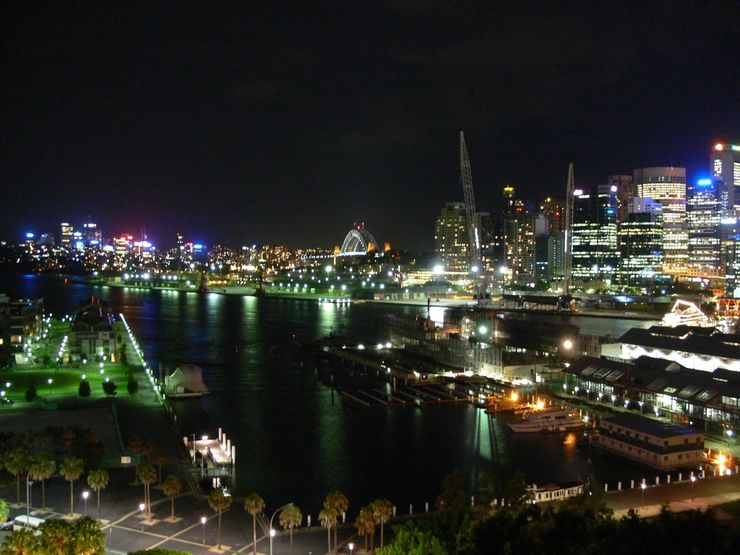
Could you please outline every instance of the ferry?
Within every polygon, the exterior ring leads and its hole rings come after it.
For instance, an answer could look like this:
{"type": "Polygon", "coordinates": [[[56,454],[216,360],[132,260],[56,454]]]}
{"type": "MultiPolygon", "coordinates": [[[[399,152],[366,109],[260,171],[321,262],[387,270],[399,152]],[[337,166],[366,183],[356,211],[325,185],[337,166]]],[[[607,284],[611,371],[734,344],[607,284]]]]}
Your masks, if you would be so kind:
{"type": "Polygon", "coordinates": [[[521,419],[509,424],[509,427],[515,432],[557,432],[583,428],[585,424],[580,418],[577,412],[567,409],[550,409],[548,410],[533,412],[527,414],[521,419]]]}

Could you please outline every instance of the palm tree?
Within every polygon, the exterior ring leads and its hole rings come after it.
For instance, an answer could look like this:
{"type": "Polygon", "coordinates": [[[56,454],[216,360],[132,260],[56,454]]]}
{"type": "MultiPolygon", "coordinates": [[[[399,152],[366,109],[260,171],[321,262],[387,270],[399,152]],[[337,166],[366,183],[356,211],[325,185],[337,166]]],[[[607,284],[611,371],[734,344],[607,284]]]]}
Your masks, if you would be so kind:
{"type": "Polygon", "coordinates": [[[256,515],[264,510],[265,504],[263,498],[256,493],[250,493],[244,500],[244,509],[252,515],[253,519],[253,555],[257,554],[256,547],[257,542],[256,535],[256,515]]]}
{"type": "Polygon", "coordinates": [[[69,545],[72,540],[72,530],[70,524],[66,521],[59,519],[49,519],[42,523],[39,528],[40,532],[39,536],[40,550],[42,553],[46,553],[50,555],[62,555],[69,551],[69,545]]]}
{"type": "Polygon", "coordinates": [[[70,515],[74,514],[74,498],[73,489],[74,481],[78,479],[84,472],[84,462],[80,457],[68,456],[62,462],[60,466],[60,473],[66,480],[70,482],[70,515]]]}
{"type": "Polygon", "coordinates": [[[183,489],[183,485],[181,481],[177,476],[173,475],[169,475],[165,480],[163,484],[163,491],[165,495],[170,497],[171,501],[171,518],[173,521],[175,517],[174,512],[174,496],[178,495],[183,489]]]}
{"type": "Polygon", "coordinates": [[[6,500],[0,499],[0,523],[4,523],[7,519],[9,515],[9,513],[10,509],[5,501],[6,500]]]}
{"type": "Polygon", "coordinates": [[[144,487],[144,499],[146,514],[147,516],[151,516],[150,496],[150,485],[157,479],[156,470],[152,464],[148,462],[143,462],[137,466],[137,475],[139,480],[144,487]]]}
{"type": "Polygon", "coordinates": [[[42,487],[42,509],[45,509],[45,480],[49,479],[54,473],[56,466],[47,454],[43,453],[35,458],[29,467],[29,476],[34,480],[40,480],[42,487]]]}
{"type": "Polygon", "coordinates": [[[97,515],[98,521],[100,521],[100,491],[106,488],[109,482],[109,473],[104,469],[91,470],[88,476],[87,481],[89,486],[97,493],[97,515]]]}
{"type": "Polygon", "coordinates": [[[279,516],[279,522],[283,528],[289,530],[290,540],[290,547],[291,553],[293,548],[292,533],[293,528],[301,526],[302,520],[302,514],[299,508],[291,503],[282,509],[279,516]]]}
{"type": "Polygon", "coordinates": [[[355,524],[359,534],[365,538],[365,550],[368,551],[368,537],[371,539],[371,550],[374,542],[375,519],[372,508],[370,505],[361,509],[355,524]]]}
{"type": "Polygon", "coordinates": [[[163,454],[157,453],[153,459],[154,464],[157,465],[158,474],[157,483],[158,487],[162,485],[162,469],[165,464],[167,464],[168,460],[163,454]]]}
{"type": "Polygon", "coordinates": [[[2,545],[2,551],[3,555],[33,555],[39,553],[39,539],[31,529],[24,528],[20,530],[15,531],[6,538],[2,545]]]}
{"type": "MultiPolygon", "coordinates": [[[[324,508],[330,509],[334,510],[338,518],[347,511],[349,502],[346,496],[342,492],[337,490],[327,495],[324,501],[324,508]]],[[[334,543],[335,547],[338,545],[337,540],[337,528],[335,525],[334,530],[334,543]]]]}
{"type": "Polygon", "coordinates": [[[372,511],[375,522],[381,525],[381,535],[380,539],[381,549],[384,545],[384,524],[388,522],[393,514],[393,504],[386,499],[378,499],[371,503],[372,511]]]}
{"type": "Polygon", "coordinates": [[[324,507],[319,513],[319,519],[323,527],[327,528],[328,552],[331,552],[331,531],[332,527],[336,526],[338,517],[337,511],[333,508],[324,507]]]}
{"type": "Polygon", "coordinates": [[[17,484],[17,499],[16,503],[20,505],[20,476],[28,467],[28,460],[27,451],[21,447],[16,447],[9,452],[4,464],[7,471],[12,474],[15,475],[17,484]]]}
{"type": "Polygon", "coordinates": [[[218,515],[217,545],[219,550],[221,549],[221,515],[222,511],[227,510],[231,505],[233,501],[233,497],[224,495],[223,489],[215,489],[208,495],[208,501],[209,505],[218,515]]]}
{"type": "Polygon", "coordinates": [[[105,549],[105,534],[100,528],[99,523],[90,517],[84,516],[72,525],[72,551],[76,555],[98,555],[104,553],[105,549]]]}

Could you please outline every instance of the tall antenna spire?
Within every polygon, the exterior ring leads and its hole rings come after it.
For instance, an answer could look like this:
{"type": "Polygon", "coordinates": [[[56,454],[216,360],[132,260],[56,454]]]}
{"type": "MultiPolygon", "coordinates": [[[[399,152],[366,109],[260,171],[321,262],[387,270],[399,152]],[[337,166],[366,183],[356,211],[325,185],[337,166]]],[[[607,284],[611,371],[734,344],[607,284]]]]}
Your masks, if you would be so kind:
{"type": "Polygon", "coordinates": [[[568,167],[568,174],[566,188],[565,213],[564,256],[564,273],[563,288],[566,295],[569,293],[572,279],[572,236],[574,212],[574,168],[572,160],[568,167]]]}
{"type": "Polygon", "coordinates": [[[460,130],[460,165],[461,169],[460,180],[463,188],[466,217],[466,222],[468,230],[468,251],[470,263],[470,269],[477,266],[480,272],[480,242],[478,224],[478,217],[476,212],[471,167],[464,137],[464,133],[460,130]]]}

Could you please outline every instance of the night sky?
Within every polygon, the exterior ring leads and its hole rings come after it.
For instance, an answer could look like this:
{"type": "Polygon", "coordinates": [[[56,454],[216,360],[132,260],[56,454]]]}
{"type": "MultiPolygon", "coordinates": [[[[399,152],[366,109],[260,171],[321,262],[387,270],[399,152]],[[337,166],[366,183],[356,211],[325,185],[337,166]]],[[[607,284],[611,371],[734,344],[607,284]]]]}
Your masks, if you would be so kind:
{"type": "Polygon", "coordinates": [[[513,183],[524,196],[564,195],[567,161],[574,157],[577,186],[606,182],[606,175],[651,165],[686,165],[691,179],[707,172],[709,148],[717,140],[740,142],[739,1],[675,2],[529,2],[471,4],[456,2],[305,2],[219,2],[87,3],[84,9],[62,3],[5,2],[2,8],[1,158],[2,210],[0,238],[17,240],[25,230],[58,232],[59,221],[79,223],[89,215],[111,233],[146,229],[152,239],[169,246],[177,230],[205,244],[284,243],[291,246],[334,246],[354,223],[363,221],[379,240],[404,248],[432,248],[434,217],[446,200],[463,200],[459,184],[458,131],[466,131],[479,210],[492,210],[504,183],[513,183]]]}

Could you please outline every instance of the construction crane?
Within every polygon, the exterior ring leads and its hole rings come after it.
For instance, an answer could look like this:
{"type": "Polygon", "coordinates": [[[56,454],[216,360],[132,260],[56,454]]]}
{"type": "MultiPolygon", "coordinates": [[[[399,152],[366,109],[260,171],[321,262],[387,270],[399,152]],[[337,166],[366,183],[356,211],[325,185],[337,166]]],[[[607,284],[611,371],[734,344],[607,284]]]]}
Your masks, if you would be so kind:
{"type": "Polygon", "coordinates": [[[476,274],[476,283],[475,288],[478,293],[478,283],[477,276],[480,271],[481,254],[480,253],[480,239],[478,225],[478,217],[475,206],[475,200],[473,187],[471,167],[464,137],[464,133],[460,130],[460,163],[461,169],[460,180],[463,188],[466,217],[466,221],[468,233],[468,251],[471,271],[476,274]]]}
{"type": "Polygon", "coordinates": [[[574,212],[574,169],[573,162],[569,162],[566,189],[565,215],[564,254],[564,272],[563,289],[564,295],[569,295],[572,278],[572,239],[574,212]]]}

